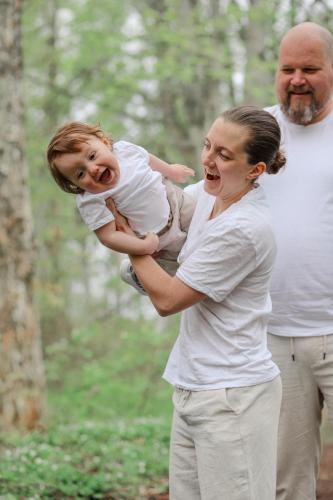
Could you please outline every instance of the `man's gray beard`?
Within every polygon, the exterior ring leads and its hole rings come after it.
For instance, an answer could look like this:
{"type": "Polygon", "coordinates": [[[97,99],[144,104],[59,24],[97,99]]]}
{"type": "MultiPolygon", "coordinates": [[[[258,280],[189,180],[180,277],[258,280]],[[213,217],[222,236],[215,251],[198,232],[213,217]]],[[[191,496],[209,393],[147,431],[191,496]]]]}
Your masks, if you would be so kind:
{"type": "Polygon", "coordinates": [[[314,118],[321,109],[317,102],[313,98],[311,104],[298,109],[293,109],[290,104],[290,98],[286,103],[280,105],[282,111],[287,117],[290,121],[296,124],[305,125],[309,124],[314,118]]]}

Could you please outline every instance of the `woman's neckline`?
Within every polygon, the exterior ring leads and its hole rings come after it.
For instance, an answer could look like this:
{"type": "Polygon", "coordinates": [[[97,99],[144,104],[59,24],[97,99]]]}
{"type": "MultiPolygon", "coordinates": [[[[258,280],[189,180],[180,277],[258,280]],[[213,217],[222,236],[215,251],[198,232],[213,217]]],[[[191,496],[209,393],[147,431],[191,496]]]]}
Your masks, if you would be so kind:
{"type": "Polygon", "coordinates": [[[254,182],[249,189],[241,194],[236,198],[229,203],[222,207],[219,207],[217,203],[218,199],[216,197],[213,207],[209,216],[208,220],[213,220],[215,219],[232,207],[237,204],[245,197],[255,189],[259,187],[259,184],[255,183],[254,182]]]}

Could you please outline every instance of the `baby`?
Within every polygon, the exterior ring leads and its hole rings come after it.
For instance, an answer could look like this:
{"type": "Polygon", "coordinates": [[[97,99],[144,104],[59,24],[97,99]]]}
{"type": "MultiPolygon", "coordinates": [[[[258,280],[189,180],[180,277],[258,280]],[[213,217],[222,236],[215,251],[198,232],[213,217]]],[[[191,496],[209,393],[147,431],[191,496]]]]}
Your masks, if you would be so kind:
{"type": "MultiPolygon", "coordinates": [[[[141,147],[125,141],[113,142],[102,130],[99,126],[92,126],[78,122],[72,122],[61,127],[50,141],[47,151],[48,166],[55,180],[63,191],[75,194],[78,208],[85,223],[94,231],[102,244],[113,250],[124,253],[140,255],[158,253],[158,262],[169,274],[174,275],[178,267],[177,256],[185,240],[196,202],[191,196],[169,181],[185,182],[186,178],[194,175],[194,171],[186,166],[175,164],[171,165],[151,154],[141,147]],[[118,213],[126,217],[137,237],[117,230],[117,221],[111,211],[107,208],[105,200],[111,197],[118,213]]],[[[128,260],[122,262],[120,274],[123,280],[136,288],[141,293],[145,293],[128,260]]]]}

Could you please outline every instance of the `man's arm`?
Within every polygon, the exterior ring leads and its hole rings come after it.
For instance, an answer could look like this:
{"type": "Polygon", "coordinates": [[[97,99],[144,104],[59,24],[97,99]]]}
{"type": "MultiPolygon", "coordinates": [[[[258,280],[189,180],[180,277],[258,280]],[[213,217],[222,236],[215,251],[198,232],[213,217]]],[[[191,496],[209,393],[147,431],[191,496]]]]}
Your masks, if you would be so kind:
{"type": "Polygon", "coordinates": [[[141,239],[132,234],[128,234],[116,230],[116,224],[114,220],[97,229],[95,232],[98,238],[103,245],[115,251],[123,253],[129,253],[135,255],[142,255],[153,254],[156,250],[158,246],[159,240],[156,234],[149,232],[145,238],[141,239]]]}
{"type": "Polygon", "coordinates": [[[165,177],[175,182],[184,183],[189,176],[194,176],[195,174],[194,170],[184,165],[176,164],[170,164],[151,154],[149,154],[149,164],[151,169],[159,172],[165,177]]]}
{"type": "Polygon", "coordinates": [[[207,296],[188,286],[176,277],[172,277],[164,271],[152,257],[148,256],[136,256],[130,255],[130,259],[132,263],[135,272],[140,282],[144,287],[158,313],[162,316],[167,316],[183,310],[195,304],[207,296]]]}

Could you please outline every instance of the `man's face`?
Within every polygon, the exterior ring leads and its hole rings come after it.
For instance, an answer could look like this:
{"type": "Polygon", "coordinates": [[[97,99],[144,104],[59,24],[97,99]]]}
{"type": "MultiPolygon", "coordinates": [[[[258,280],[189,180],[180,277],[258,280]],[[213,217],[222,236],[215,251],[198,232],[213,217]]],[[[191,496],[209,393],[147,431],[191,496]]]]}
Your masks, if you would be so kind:
{"type": "Polygon", "coordinates": [[[333,87],[333,73],[332,62],[329,57],[322,40],[318,37],[290,34],[281,43],[278,68],[276,76],[276,84],[277,94],[282,110],[291,122],[304,125],[314,123],[323,119],[332,110],[332,102],[330,98],[333,87]]]}

